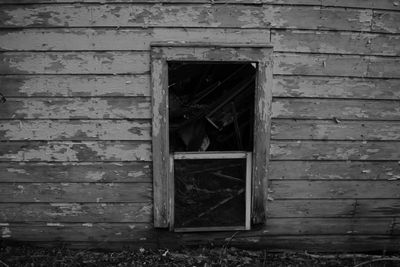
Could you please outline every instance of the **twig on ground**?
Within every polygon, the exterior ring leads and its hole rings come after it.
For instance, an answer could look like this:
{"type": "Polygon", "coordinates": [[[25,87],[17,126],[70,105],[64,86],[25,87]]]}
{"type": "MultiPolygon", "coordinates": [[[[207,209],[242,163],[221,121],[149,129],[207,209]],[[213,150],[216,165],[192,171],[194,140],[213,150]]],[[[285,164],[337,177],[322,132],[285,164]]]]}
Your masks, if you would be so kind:
{"type": "Polygon", "coordinates": [[[400,261],[400,258],[396,257],[385,257],[387,258],[374,259],[367,261],[361,263],[354,266],[354,267],[358,267],[375,262],[384,261],[400,261]]]}
{"type": "Polygon", "coordinates": [[[238,231],[236,232],[235,232],[223,246],[221,249],[219,257],[219,265],[223,264],[222,263],[222,254],[226,254],[226,251],[227,247],[233,239],[235,236],[235,235],[239,233],[238,231]]]}
{"type": "Polygon", "coordinates": [[[263,252],[264,256],[263,261],[263,265],[261,266],[266,267],[266,264],[267,252],[265,249],[263,252]]]}

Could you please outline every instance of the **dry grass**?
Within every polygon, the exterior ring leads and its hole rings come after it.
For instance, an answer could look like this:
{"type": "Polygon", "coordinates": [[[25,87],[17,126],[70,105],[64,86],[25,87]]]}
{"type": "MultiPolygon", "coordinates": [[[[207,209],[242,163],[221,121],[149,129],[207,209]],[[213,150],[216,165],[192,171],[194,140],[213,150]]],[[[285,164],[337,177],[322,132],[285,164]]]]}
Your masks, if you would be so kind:
{"type": "Polygon", "coordinates": [[[136,250],[127,250],[116,252],[112,252],[81,250],[74,250],[63,248],[40,248],[28,246],[5,246],[3,245],[0,250],[0,267],[23,266],[33,267],[38,266],[112,266],[193,266],[201,267],[220,266],[269,266],[274,267],[305,266],[309,267],[324,266],[339,266],[344,267],[349,266],[368,267],[375,266],[396,267],[400,266],[400,258],[393,255],[389,256],[358,254],[310,254],[306,252],[294,252],[290,251],[280,252],[269,252],[266,250],[257,250],[257,251],[223,247],[215,248],[189,248],[171,251],[167,249],[153,250],[148,250],[143,248],[136,250]]]}

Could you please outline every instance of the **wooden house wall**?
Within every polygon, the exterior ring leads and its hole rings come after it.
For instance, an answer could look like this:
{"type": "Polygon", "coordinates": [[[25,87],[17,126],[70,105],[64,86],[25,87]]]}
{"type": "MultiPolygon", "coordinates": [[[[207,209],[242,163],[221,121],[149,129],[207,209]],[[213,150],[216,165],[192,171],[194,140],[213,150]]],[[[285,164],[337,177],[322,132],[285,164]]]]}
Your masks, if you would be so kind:
{"type": "Polygon", "coordinates": [[[249,232],[235,234],[231,244],[324,250],[341,250],[400,249],[400,4],[398,0],[214,0],[129,0],[121,1],[24,0],[20,1],[0,0],[0,91],[8,100],[0,106],[0,231],[2,239],[31,241],[46,243],[50,241],[71,243],[75,246],[149,246],[214,242],[227,242],[233,233],[197,234],[173,234],[152,228],[151,117],[149,74],[149,45],[151,41],[268,42],[274,46],[274,72],[272,136],[267,225],[249,232]]]}

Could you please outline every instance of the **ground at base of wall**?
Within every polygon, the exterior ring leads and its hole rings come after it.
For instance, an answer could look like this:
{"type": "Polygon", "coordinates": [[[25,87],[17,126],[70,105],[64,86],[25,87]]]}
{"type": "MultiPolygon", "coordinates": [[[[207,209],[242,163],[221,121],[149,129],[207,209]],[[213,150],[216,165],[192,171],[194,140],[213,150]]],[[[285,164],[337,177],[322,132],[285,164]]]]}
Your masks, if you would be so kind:
{"type": "Polygon", "coordinates": [[[280,252],[272,252],[264,250],[251,251],[234,248],[219,247],[217,248],[205,248],[174,250],[163,249],[157,250],[150,250],[142,248],[137,250],[128,250],[108,252],[81,250],[74,250],[63,248],[40,248],[29,246],[0,246],[0,267],[23,266],[94,266],[98,267],[105,266],[196,266],[200,267],[223,266],[266,266],[270,267],[305,266],[309,267],[320,266],[332,266],[374,267],[381,266],[389,267],[400,266],[400,254],[395,255],[361,254],[312,254],[305,252],[294,252],[290,251],[280,252]]]}

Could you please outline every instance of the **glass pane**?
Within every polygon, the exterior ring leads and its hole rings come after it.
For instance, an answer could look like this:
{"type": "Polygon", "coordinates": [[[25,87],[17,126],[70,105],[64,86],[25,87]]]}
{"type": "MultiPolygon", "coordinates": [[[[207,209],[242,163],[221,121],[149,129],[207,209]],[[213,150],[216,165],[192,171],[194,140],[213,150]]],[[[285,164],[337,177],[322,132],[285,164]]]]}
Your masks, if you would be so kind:
{"type": "Polygon", "coordinates": [[[174,167],[175,197],[175,228],[200,227],[245,226],[245,197],[246,175],[246,159],[186,159],[184,160],[174,160],[174,167]]]}

